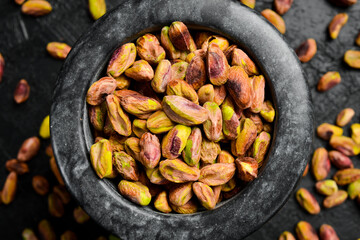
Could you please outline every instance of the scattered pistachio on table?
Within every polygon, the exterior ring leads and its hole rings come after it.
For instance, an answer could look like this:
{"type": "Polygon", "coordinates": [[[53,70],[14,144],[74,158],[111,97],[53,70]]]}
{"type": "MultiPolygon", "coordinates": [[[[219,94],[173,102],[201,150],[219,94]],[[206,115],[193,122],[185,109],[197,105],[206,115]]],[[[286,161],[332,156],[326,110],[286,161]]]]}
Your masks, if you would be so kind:
{"type": "Polygon", "coordinates": [[[328,90],[334,87],[341,82],[341,77],[339,73],[339,72],[334,71],[330,71],[330,72],[325,73],[320,79],[317,86],[317,90],[321,92],[327,91],[328,90]]]}
{"type": "Polygon", "coordinates": [[[278,240],[296,240],[292,233],[288,231],[284,231],[279,237],[278,240]]]}
{"type": "Polygon", "coordinates": [[[339,190],[337,191],[331,195],[326,197],[323,202],[323,206],[326,208],[331,208],[337,206],[341,204],[347,199],[348,195],[349,194],[345,191],[343,190],[339,190]]]}
{"type": "Polygon", "coordinates": [[[25,79],[21,79],[16,86],[14,93],[14,101],[18,104],[25,102],[29,97],[30,93],[30,87],[28,83],[25,79]]]}
{"type": "Polygon", "coordinates": [[[72,231],[68,230],[66,231],[60,236],[60,240],[76,240],[78,239],[76,234],[72,231]]]}
{"type": "Polygon", "coordinates": [[[330,171],[330,167],[331,167],[329,159],[327,150],[324,148],[319,148],[315,150],[311,163],[312,163],[311,167],[313,175],[317,181],[322,180],[326,178],[330,171]]]}
{"type": "Polygon", "coordinates": [[[293,0],[274,0],[274,7],[277,13],[281,15],[285,14],[290,9],[293,2],[293,0]]]}
{"type": "Polygon", "coordinates": [[[255,8],[256,0],[240,0],[240,2],[249,7],[253,9],[255,8]]]}
{"type": "Polygon", "coordinates": [[[327,123],[323,123],[317,127],[317,135],[324,140],[330,140],[330,139],[333,135],[336,136],[342,136],[343,132],[343,129],[337,126],[327,123]]]}
{"type": "Polygon", "coordinates": [[[347,63],[350,67],[358,69],[360,69],[360,51],[356,50],[349,50],[345,52],[344,59],[345,63],[347,63]]]}
{"type": "Polygon", "coordinates": [[[49,54],[54,58],[63,60],[64,59],[66,58],[71,49],[71,47],[65,43],[57,42],[50,42],[49,44],[48,42],[46,49],[49,54]]]}
{"type": "Polygon", "coordinates": [[[301,62],[305,63],[309,61],[313,58],[317,51],[317,45],[315,39],[310,38],[301,43],[300,45],[295,51],[301,62]]]}
{"type": "Polygon", "coordinates": [[[280,33],[285,34],[286,30],[286,26],[284,21],[282,17],[278,14],[272,10],[270,9],[266,9],[261,12],[262,16],[263,16],[272,24],[277,28],[280,33]]]}
{"type": "Polygon", "coordinates": [[[105,0],[89,0],[88,2],[90,14],[91,14],[94,20],[96,20],[103,16],[106,12],[106,4],[105,0]]]}
{"type": "Polygon", "coordinates": [[[27,228],[23,230],[22,235],[23,240],[38,240],[38,239],[35,234],[33,230],[29,228],[27,228]]]}
{"type": "Polygon", "coordinates": [[[90,218],[88,214],[80,207],[76,207],[73,212],[73,216],[74,218],[77,223],[82,224],[88,221],[89,221],[90,218]]]}
{"type": "Polygon", "coordinates": [[[27,139],[23,142],[18,152],[17,156],[17,160],[21,162],[26,162],[30,160],[35,156],[37,155],[40,148],[40,140],[38,137],[34,136],[27,139]]]}
{"type": "Polygon", "coordinates": [[[334,150],[329,152],[329,157],[331,164],[340,169],[351,168],[353,168],[353,163],[351,159],[349,157],[338,151],[337,151],[334,150]]]}
{"type": "Polygon", "coordinates": [[[300,188],[296,193],[296,198],[301,207],[311,214],[315,215],[320,213],[320,207],[317,201],[313,195],[306,189],[304,188],[300,188]]]}
{"type": "Polygon", "coordinates": [[[21,11],[23,14],[30,15],[36,17],[43,16],[48,14],[52,11],[52,7],[50,3],[48,1],[44,0],[32,0],[30,1],[26,1],[26,2],[22,4],[21,11]]]}
{"type": "Polygon", "coordinates": [[[347,23],[348,19],[348,14],[344,13],[340,13],[335,16],[334,17],[330,23],[328,28],[330,36],[332,39],[336,39],[338,36],[342,27],[347,23]]]}
{"type": "Polygon", "coordinates": [[[338,185],[342,186],[347,185],[351,183],[356,181],[356,180],[360,179],[360,169],[354,168],[348,168],[346,169],[338,170],[333,177],[333,178],[338,185]]]}
{"type": "Polygon", "coordinates": [[[2,203],[6,204],[6,205],[11,203],[14,200],[17,188],[18,183],[18,177],[16,173],[17,172],[10,172],[7,177],[5,183],[1,192],[1,197],[2,203]]]}
{"type": "Polygon", "coordinates": [[[7,161],[5,166],[6,168],[9,172],[13,171],[17,173],[19,175],[21,175],[29,172],[29,168],[27,164],[28,163],[18,161],[17,159],[11,159],[7,161]]]}
{"type": "Polygon", "coordinates": [[[335,181],[330,179],[325,180],[319,181],[318,181],[315,186],[318,193],[323,194],[321,195],[329,196],[333,194],[338,191],[338,187],[335,181]]]}
{"type": "Polygon", "coordinates": [[[44,177],[39,175],[37,175],[33,177],[32,181],[32,185],[36,193],[38,193],[40,195],[45,196],[49,191],[49,184],[48,180],[44,177]]]}
{"type": "Polygon", "coordinates": [[[339,240],[339,238],[333,227],[327,224],[322,224],[319,230],[319,235],[321,240],[339,240]]]}
{"type": "Polygon", "coordinates": [[[315,230],[311,224],[305,221],[301,221],[297,223],[296,228],[296,234],[298,239],[301,240],[319,240],[319,238],[315,230]]]}
{"type": "Polygon", "coordinates": [[[39,132],[40,137],[44,139],[50,138],[50,118],[48,114],[43,120],[40,127],[39,132]]]}
{"type": "Polygon", "coordinates": [[[351,108],[345,108],[339,113],[336,120],[336,124],[341,127],[343,127],[349,123],[355,114],[355,111],[351,108]]]}
{"type": "Polygon", "coordinates": [[[40,239],[49,240],[56,240],[56,236],[52,226],[48,220],[44,219],[45,220],[40,221],[38,225],[38,230],[40,237],[40,239]]]}
{"type": "Polygon", "coordinates": [[[54,217],[59,218],[63,216],[65,211],[63,203],[60,197],[55,193],[50,193],[48,196],[48,207],[50,215],[51,215],[54,217]]]}

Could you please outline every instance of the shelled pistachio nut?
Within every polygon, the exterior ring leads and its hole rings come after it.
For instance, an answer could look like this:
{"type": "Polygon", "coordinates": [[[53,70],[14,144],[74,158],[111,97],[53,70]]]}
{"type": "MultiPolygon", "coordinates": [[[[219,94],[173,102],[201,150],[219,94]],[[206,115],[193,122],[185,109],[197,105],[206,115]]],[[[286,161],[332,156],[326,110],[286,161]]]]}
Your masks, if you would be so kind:
{"type": "Polygon", "coordinates": [[[97,175],[102,179],[102,178],[110,176],[113,172],[112,157],[112,152],[111,145],[109,141],[105,139],[103,139],[96,143],[91,146],[90,153],[90,159],[93,167],[97,175]]]}
{"type": "Polygon", "coordinates": [[[184,183],[180,184],[169,190],[169,200],[172,205],[178,206],[182,206],[184,205],[192,198],[193,194],[192,187],[193,183],[191,182],[186,182],[188,183],[184,183]]]}
{"type": "Polygon", "coordinates": [[[343,133],[343,129],[334,125],[327,123],[323,123],[317,127],[317,135],[321,138],[325,140],[330,140],[331,136],[342,136],[343,133]]]}
{"type": "Polygon", "coordinates": [[[127,198],[133,202],[143,206],[145,206],[149,204],[151,200],[151,196],[149,190],[146,186],[139,182],[132,182],[125,180],[121,180],[118,186],[120,193],[127,198]]]}
{"type": "Polygon", "coordinates": [[[136,42],[136,46],[137,52],[141,59],[145,60],[151,64],[152,65],[156,65],[162,60],[165,58],[165,51],[161,45],[160,44],[159,40],[152,34],[148,33],[138,38],[136,42]]]}
{"type": "Polygon", "coordinates": [[[159,169],[161,174],[167,179],[172,182],[177,183],[181,183],[198,180],[200,175],[200,171],[199,169],[195,167],[191,167],[181,160],[177,159],[172,159],[174,160],[164,160],[160,162],[159,169]]]}
{"type": "Polygon", "coordinates": [[[322,180],[326,178],[330,171],[331,166],[330,163],[327,150],[324,148],[319,148],[317,149],[316,149],[313,155],[311,168],[314,176],[317,181],[322,180]]]}
{"type": "Polygon", "coordinates": [[[320,213],[320,207],[317,201],[313,195],[306,189],[304,188],[300,188],[296,193],[296,198],[301,207],[311,214],[315,215],[320,213]]]}
{"type": "Polygon", "coordinates": [[[165,133],[172,129],[175,125],[175,123],[171,121],[165,113],[165,112],[160,110],[155,112],[147,119],[146,127],[147,125],[147,127],[152,133],[157,134],[165,133]]]}
{"type": "Polygon", "coordinates": [[[165,96],[162,103],[163,109],[166,114],[172,121],[188,126],[197,125],[202,123],[208,119],[208,111],[204,108],[180,96],[173,95],[171,96],[165,96]]]}
{"type": "Polygon", "coordinates": [[[118,152],[114,152],[113,155],[113,164],[118,173],[126,180],[138,181],[139,178],[138,167],[135,160],[129,155],[126,153],[122,151],[118,152]]]}
{"type": "Polygon", "coordinates": [[[118,77],[126,71],[135,61],[137,52],[136,53],[136,48],[134,43],[126,43],[118,48],[118,49],[114,51],[113,55],[112,55],[107,68],[107,74],[113,77],[118,77]]]}
{"type": "Polygon", "coordinates": [[[201,204],[203,206],[207,209],[212,209],[214,208],[216,204],[215,197],[214,193],[211,187],[201,182],[195,182],[192,187],[195,195],[197,196],[197,198],[201,204]]]}
{"type": "Polygon", "coordinates": [[[191,131],[191,133],[188,138],[184,149],[182,153],[182,156],[185,162],[190,166],[195,166],[200,160],[201,147],[202,139],[202,135],[201,131],[198,127],[194,127],[191,131]]]}
{"type": "Polygon", "coordinates": [[[210,141],[205,137],[202,138],[200,153],[200,159],[202,163],[207,164],[211,164],[216,162],[216,159],[218,155],[221,151],[220,144],[212,141],[210,141]]]}
{"type": "Polygon", "coordinates": [[[210,186],[216,186],[224,184],[230,180],[234,175],[236,170],[235,163],[214,163],[201,168],[200,173],[199,181],[206,184],[210,186]]]}
{"type": "Polygon", "coordinates": [[[203,129],[206,136],[210,141],[219,141],[221,136],[223,120],[222,119],[222,113],[219,107],[216,103],[212,102],[207,102],[202,106],[209,111],[208,119],[203,123],[203,129]]]}

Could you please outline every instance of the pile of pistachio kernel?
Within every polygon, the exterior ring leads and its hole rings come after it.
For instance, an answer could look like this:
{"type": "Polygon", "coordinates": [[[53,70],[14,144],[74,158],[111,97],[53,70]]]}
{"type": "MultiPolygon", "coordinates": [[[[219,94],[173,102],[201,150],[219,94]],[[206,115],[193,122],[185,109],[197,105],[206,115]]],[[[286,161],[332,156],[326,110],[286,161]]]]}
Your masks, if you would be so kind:
{"type": "Polygon", "coordinates": [[[96,139],[90,150],[91,163],[99,178],[123,178],[118,185],[119,192],[131,201],[140,205],[148,205],[153,200],[154,207],[161,212],[168,213],[172,211],[185,214],[197,212],[199,205],[211,210],[223,199],[228,199],[240,191],[242,185],[255,179],[269,147],[275,111],[271,102],[265,99],[265,80],[252,60],[240,49],[235,45],[230,45],[228,40],[221,36],[206,32],[197,32],[194,40],[185,24],[181,22],[173,22],[170,27],[164,26],[159,35],[146,34],[137,39],[136,43],[126,43],[115,50],[107,67],[107,75],[92,84],[87,93],[86,99],[89,106],[89,115],[96,139]]]}

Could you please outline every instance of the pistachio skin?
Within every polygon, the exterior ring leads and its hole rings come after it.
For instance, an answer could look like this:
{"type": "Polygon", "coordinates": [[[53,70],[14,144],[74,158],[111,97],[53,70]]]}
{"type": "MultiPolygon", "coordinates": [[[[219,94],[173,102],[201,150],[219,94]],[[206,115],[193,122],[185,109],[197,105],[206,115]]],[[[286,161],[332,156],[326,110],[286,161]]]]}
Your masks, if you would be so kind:
{"type": "Polygon", "coordinates": [[[166,160],[160,161],[159,168],[161,174],[168,180],[175,183],[181,183],[198,180],[200,175],[200,170],[196,167],[191,167],[181,160],[177,159],[170,160],[166,160]]]}
{"type": "Polygon", "coordinates": [[[176,59],[180,58],[181,52],[177,49],[175,47],[171,41],[169,35],[169,29],[171,29],[167,26],[166,26],[162,28],[161,32],[161,36],[160,38],[161,44],[163,47],[166,53],[166,56],[170,58],[168,59],[176,59]]]}
{"type": "Polygon", "coordinates": [[[161,150],[163,157],[170,159],[174,159],[178,157],[181,153],[185,147],[186,145],[187,140],[191,133],[191,128],[183,125],[177,125],[171,129],[163,139],[161,144],[162,150],[161,150]]]}
{"type": "Polygon", "coordinates": [[[242,67],[249,76],[256,75],[260,74],[255,64],[248,56],[245,52],[240,49],[236,48],[235,48],[232,53],[232,63],[233,67],[234,65],[242,67]]]}
{"type": "Polygon", "coordinates": [[[156,65],[162,60],[165,58],[165,51],[161,45],[160,44],[159,40],[152,34],[148,33],[138,38],[136,42],[136,46],[137,52],[141,59],[145,60],[152,65],[156,65]]]}
{"type": "Polygon", "coordinates": [[[201,145],[202,139],[202,135],[201,131],[198,127],[194,127],[191,132],[187,140],[186,145],[182,153],[183,158],[186,163],[190,166],[195,166],[200,160],[201,145]]]}
{"type": "Polygon", "coordinates": [[[128,43],[121,46],[117,49],[114,52],[109,62],[109,64],[107,70],[107,74],[113,77],[118,77],[123,73],[135,62],[136,56],[136,49],[135,44],[131,43],[128,43]]]}
{"type": "Polygon", "coordinates": [[[200,174],[199,181],[210,186],[218,186],[224,184],[230,180],[234,175],[236,170],[235,163],[213,163],[215,164],[208,165],[204,167],[200,170],[200,174]]]}
{"type": "Polygon", "coordinates": [[[360,69],[360,51],[354,50],[349,50],[345,52],[344,56],[344,60],[348,65],[349,66],[356,69],[360,69]]]}
{"type": "Polygon", "coordinates": [[[313,155],[311,168],[314,176],[317,181],[322,180],[326,178],[330,171],[330,167],[331,167],[329,158],[327,150],[324,148],[320,148],[316,149],[313,155]]]}
{"type": "Polygon", "coordinates": [[[160,160],[161,156],[160,142],[157,136],[148,132],[146,133],[145,133],[141,136],[139,144],[140,148],[140,162],[147,168],[151,168],[151,169],[155,168],[158,164],[160,160]]]}
{"type": "Polygon", "coordinates": [[[92,145],[91,149],[90,150],[90,159],[93,166],[98,176],[102,179],[102,178],[110,176],[113,172],[112,163],[112,153],[111,146],[109,141],[105,139],[104,139],[92,145]]]}
{"type": "Polygon", "coordinates": [[[226,85],[227,89],[235,104],[241,109],[245,109],[251,106],[252,102],[253,94],[252,86],[251,85],[251,81],[243,68],[239,66],[232,66],[229,71],[229,76],[226,85]]]}
{"type": "Polygon", "coordinates": [[[301,240],[319,240],[319,238],[315,230],[310,223],[309,223],[305,221],[301,221],[297,223],[296,228],[296,234],[298,239],[301,240]]]}
{"type": "Polygon", "coordinates": [[[296,240],[296,239],[293,235],[293,234],[287,231],[285,231],[279,236],[278,240],[296,240]]]}
{"type": "Polygon", "coordinates": [[[155,71],[154,77],[151,82],[151,85],[155,92],[159,93],[163,93],[167,90],[166,89],[168,82],[170,82],[172,78],[171,73],[171,65],[170,61],[165,59],[160,61],[155,71]]]}
{"type": "Polygon", "coordinates": [[[103,16],[106,12],[106,4],[105,0],[90,0],[88,1],[89,5],[89,10],[94,20],[96,20],[103,16]]]}
{"type": "Polygon", "coordinates": [[[142,206],[145,206],[149,204],[151,200],[151,195],[149,191],[148,187],[139,182],[132,182],[125,180],[121,180],[118,186],[120,193],[131,201],[142,206]]]}
{"type": "Polygon", "coordinates": [[[208,119],[208,111],[204,108],[180,96],[173,95],[169,96],[164,96],[162,104],[163,110],[169,118],[173,121],[183,125],[190,126],[197,125],[202,123],[208,119]]]}
{"type": "Polygon", "coordinates": [[[163,192],[159,193],[155,199],[154,203],[154,207],[161,212],[166,213],[170,213],[172,210],[169,204],[167,199],[168,199],[167,195],[168,195],[166,191],[161,191],[163,192]]]}
{"type": "Polygon", "coordinates": [[[92,84],[88,90],[86,99],[87,103],[94,106],[99,105],[103,102],[105,101],[107,95],[108,95],[114,92],[116,88],[116,80],[111,77],[103,77],[97,81],[92,84]]]}
{"type": "Polygon", "coordinates": [[[278,14],[272,10],[270,9],[266,9],[261,12],[261,15],[265,17],[274,27],[278,29],[278,30],[281,34],[285,34],[286,30],[286,26],[284,21],[282,17],[278,14]]]}
{"type": "Polygon", "coordinates": [[[135,81],[142,82],[147,82],[152,80],[154,76],[154,72],[151,66],[147,61],[143,60],[138,60],[133,63],[131,67],[125,70],[125,75],[130,78],[134,79],[135,81]]]}
{"type": "Polygon", "coordinates": [[[321,138],[328,141],[333,135],[337,136],[341,136],[343,133],[343,129],[337,126],[327,123],[323,123],[317,127],[317,135],[321,138]]]}
{"type": "Polygon", "coordinates": [[[188,50],[189,51],[191,52],[196,50],[196,45],[189,32],[187,26],[183,23],[178,21],[171,23],[169,30],[169,36],[171,41],[177,49],[184,51],[188,50]]]}
{"type": "Polygon", "coordinates": [[[330,23],[328,27],[330,37],[333,39],[336,39],[338,36],[342,27],[347,23],[348,19],[348,14],[344,13],[340,13],[335,16],[334,17],[330,23]]]}
{"type": "Polygon", "coordinates": [[[317,51],[317,45],[315,40],[311,38],[310,38],[301,43],[300,45],[295,51],[300,61],[304,63],[309,62],[315,55],[317,51]]]}
{"type": "Polygon", "coordinates": [[[122,109],[120,105],[120,101],[119,98],[114,95],[109,95],[106,97],[106,101],[108,112],[108,116],[107,116],[110,122],[113,129],[119,134],[125,136],[130,136],[132,131],[131,126],[131,122],[128,116],[122,109]]]}
{"type": "Polygon", "coordinates": [[[179,207],[185,205],[193,196],[192,185],[194,184],[191,182],[186,182],[188,183],[184,183],[180,184],[169,190],[169,200],[172,205],[179,206],[179,207]]]}
{"type": "Polygon", "coordinates": [[[219,141],[221,136],[222,130],[223,121],[222,117],[222,113],[219,107],[216,103],[212,102],[207,102],[202,106],[209,111],[209,116],[207,120],[203,123],[203,129],[207,138],[211,141],[215,141],[215,142],[219,141]]]}
{"type": "Polygon", "coordinates": [[[327,180],[318,181],[315,186],[318,193],[323,194],[321,195],[329,196],[333,194],[338,191],[338,187],[335,181],[330,179],[325,179],[327,180]]]}
{"type": "Polygon", "coordinates": [[[216,43],[210,43],[207,52],[206,65],[207,63],[207,73],[211,83],[218,86],[225,84],[227,82],[229,74],[229,65],[227,61],[226,57],[223,52],[216,43]]]}
{"type": "Polygon", "coordinates": [[[122,151],[118,152],[114,152],[113,155],[113,163],[114,167],[117,171],[125,180],[138,181],[139,177],[139,174],[138,167],[135,160],[129,155],[126,153],[122,151]]]}
{"type": "Polygon", "coordinates": [[[333,227],[327,224],[322,224],[319,230],[319,233],[320,239],[325,240],[338,240],[340,239],[335,231],[333,227]]]}
{"type": "Polygon", "coordinates": [[[206,83],[206,66],[204,61],[202,57],[200,56],[196,56],[191,59],[191,60],[188,66],[185,78],[187,83],[188,83],[196,90],[197,90],[206,83]]]}
{"type": "Polygon", "coordinates": [[[152,133],[157,134],[165,133],[172,129],[175,125],[175,123],[168,118],[164,111],[159,110],[159,111],[154,112],[147,120],[146,125],[147,127],[152,133]]]}
{"type": "Polygon", "coordinates": [[[196,195],[202,206],[206,207],[205,208],[210,210],[214,208],[216,204],[215,197],[214,193],[211,187],[201,182],[195,182],[193,185],[193,190],[195,195],[196,195]]]}
{"type": "Polygon", "coordinates": [[[311,214],[315,215],[320,213],[320,207],[317,201],[313,195],[306,189],[304,188],[300,188],[296,193],[296,198],[301,207],[311,214]]]}

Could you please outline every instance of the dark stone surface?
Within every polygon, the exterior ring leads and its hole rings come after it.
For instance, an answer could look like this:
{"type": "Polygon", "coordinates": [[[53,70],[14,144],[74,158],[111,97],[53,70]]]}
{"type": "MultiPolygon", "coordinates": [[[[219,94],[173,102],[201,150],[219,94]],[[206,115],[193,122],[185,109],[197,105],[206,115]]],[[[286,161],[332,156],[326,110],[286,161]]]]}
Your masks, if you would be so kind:
{"type": "MultiPolygon", "coordinates": [[[[15,157],[18,149],[24,139],[37,134],[39,126],[44,116],[49,113],[52,89],[62,62],[53,59],[44,51],[48,41],[64,41],[72,45],[76,40],[93,22],[88,14],[86,1],[51,1],[55,11],[46,17],[34,18],[22,15],[18,6],[10,1],[0,1],[0,52],[4,55],[6,62],[5,76],[0,86],[0,98],[2,114],[0,114],[0,162],[4,166],[6,160],[15,157]],[[18,106],[13,102],[12,95],[16,84],[20,78],[26,78],[32,89],[29,100],[25,103],[18,106]]],[[[342,58],[345,51],[351,48],[360,49],[354,45],[355,37],[359,30],[360,10],[360,3],[348,9],[338,8],[331,5],[324,0],[303,0],[294,2],[293,6],[284,17],[287,25],[287,32],[285,36],[291,47],[295,47],[308,37],[314,37],[318,43],[318,53],[312,61],[303,65],[311,91],[313,99],[316,125],[325,122],[333,123],[338,112],[345,107],[353,107],[357,113],[352,122],[359,122],[359,115],[358,104],[360,100],[359,90],[360,86],[359,70],[350,69],[342,63],[342,58]],[[331,70],[338,70],[342,76],[342,83],[327,93],[320,93],[315,90],[316,84],[323,73],[331,70]],[[347,12],[350,16],[348,24],[344,27],[337,40],[329,40],[327,33],[327,26],[333,16],[339,12],[347,12]]],[[[2,232],[2,239],[20,239],[21,231],[26,227],[36,228],[38,222],[44,218],[48,218],[52,222],[57,233],[60,234],[68,229],[76,231],[80,239],[94,239],[100,235],[109,235],[92,222],[77,226],[72,218],[72,209],[76,205],[74,202],[66,207],[66,213],[65,218],[60,220],[50,217],[47,211],[47,199],[35,194],[31,186],[31,176],[38,174],[46,175],[52,184],[56,184],[48,166],[48,160],[43,151],[49,141],[42,141],[42,151],[38,156],[29,162],[31,173],[20,177],[17,195],[14,202],[8,206],[0,205],[0,228],[2,232]]],[[[282,231],[287,230],[294,232],[295,224],[301,220],[308,220],[317,230],[323,222],[332,225],[338,233],[341,239],[357,239],[360,235],[359,225],[360,219],[360,210],[353,201],[348,200],[341,206],[328,210],[322,209],[320,215],[312,216],[300,209],[293,195],[283,208],[265,225],[246,239],[276,239],[282,231]]],[[[314,192],[314,180],[310,174],[301,181],[300,186],[305,187],[314,192]]],[[[271,8],[272,0],[261,1],[257,0],[256,10],[260,11],[266,8],[271,8]]],[[[0,171],[0,184],[4,183],[7,173],[3,166],[0,171]]],[[[316,138],[313,147],[327,146],[326,142],[316,138]]],[[[113,0],[107,0],[108,9],[117,5],[119,1],[113,0]]],[[[354,165],[360,168],[359,157],[353,157],[354,165]]],[[[324,197],[315,194],[320,203],[324,197]]],[[[329,178],[336,172],[333,167],[329,178]]],[[[347,126],[344,133],[349,134],[347,126]]],[[[205,231],[206,228],[197,231],[205,231]]]]}

